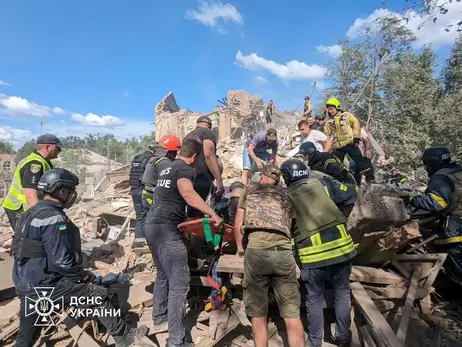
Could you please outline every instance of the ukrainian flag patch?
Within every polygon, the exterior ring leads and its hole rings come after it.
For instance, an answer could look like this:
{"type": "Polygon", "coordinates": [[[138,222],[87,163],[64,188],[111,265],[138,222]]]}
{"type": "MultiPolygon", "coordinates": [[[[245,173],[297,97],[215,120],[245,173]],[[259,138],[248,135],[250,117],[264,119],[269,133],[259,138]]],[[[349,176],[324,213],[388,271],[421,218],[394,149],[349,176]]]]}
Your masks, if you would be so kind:
{"type": "Polygon", "coordinates": [[[66,224],[61,224],[60,226],[59,224],[59,229],[60,231],[64,231],[68,229],[67,228],[66,224]]]}

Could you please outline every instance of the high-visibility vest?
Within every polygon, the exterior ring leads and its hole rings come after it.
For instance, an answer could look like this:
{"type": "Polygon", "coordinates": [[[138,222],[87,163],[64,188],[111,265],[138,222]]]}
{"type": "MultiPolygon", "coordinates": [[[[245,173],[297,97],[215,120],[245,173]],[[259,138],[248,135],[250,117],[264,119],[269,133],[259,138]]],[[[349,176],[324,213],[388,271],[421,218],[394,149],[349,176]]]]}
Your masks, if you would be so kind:
{"type": "Polygon", "coordinates": [[[33,161],[38,161],[41,165],[44,172],[51,170],[52,166],[40,155],[34,152],[32,153],[22,160],[21,160],[16,168],[14,176],[11,185],[9,189],[8,194],[3,201],[2,206],[7,209],[16,211],[22,207],[24,212],[26,211],[30,208],[28,207],[21,178],[20,172],[23,167],[29,163],[33,161]]]}

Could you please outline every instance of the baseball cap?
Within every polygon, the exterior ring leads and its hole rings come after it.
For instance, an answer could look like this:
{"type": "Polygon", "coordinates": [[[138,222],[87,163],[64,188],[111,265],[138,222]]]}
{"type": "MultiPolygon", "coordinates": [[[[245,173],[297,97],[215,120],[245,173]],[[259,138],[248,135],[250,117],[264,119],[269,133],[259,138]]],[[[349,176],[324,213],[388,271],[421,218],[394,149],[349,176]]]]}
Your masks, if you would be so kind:
{"type": "Polygon", "coordinates": [[[268,164],[263,167],[261,171],[262,174],[276,181],[277,182],[279,182],[280,178],[281,172],[278,166],[274,164],[268,164]]]}
{"type": "Polygon", "coordinates": [[[49,134],[43,134],[38,137],[36,141],[36,144],[50,144],[55,145],[60,148],[64,147],[63,146],[59,139],[55,135],[49,134]]]}
{"type": "Polygon", "coordinates": [[[207,123],[209,126],[210,128],[212,125],[212,121],[210,117],[206,116],[201,116],[197,119],[196,123],[207,123]]]}
{"type": "Polygon", "coordinates": [[[273,128],[269,128],[271,129],[268,129],[267,134],[267,139],[272,140],[276,140],[277,138],[277,130],[273,128]]]}

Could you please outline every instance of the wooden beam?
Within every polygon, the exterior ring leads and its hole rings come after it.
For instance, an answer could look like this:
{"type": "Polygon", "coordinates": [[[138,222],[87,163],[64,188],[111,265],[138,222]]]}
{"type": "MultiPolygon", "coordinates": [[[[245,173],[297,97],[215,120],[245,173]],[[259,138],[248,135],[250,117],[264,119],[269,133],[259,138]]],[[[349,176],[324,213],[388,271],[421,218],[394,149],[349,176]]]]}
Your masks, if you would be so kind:
{"type": "Polygon", "coordinates": [[[354,300],[357,304],[371,328],[371,331],[375,338],[375,340],[379,347],[395,347],[400,346],[399,341],[391,328],[383,316],[377,308],[363,287],[358,281],[351,284],[352,293],[354,300]]]}
{"type": "Polygon", "coordinates": [[[68,316],[66,312],[61,313],[66,316],[63,321],[67,329],[74,340],[76,344],[81,345],[87,347],[100,347],[98,343],[79,326],[72,318],[68,316]]]}
{"type": "Polygon", "coordinates": [[[421,269],[418,267],[414,268],[412,278],[409,286],[407,295],[401,318],[397,332],[396,336],[400,342],[401,346],[404,346],[411,312],[417,289],[418,282],[420,278],[421,273],[421,269]]]}

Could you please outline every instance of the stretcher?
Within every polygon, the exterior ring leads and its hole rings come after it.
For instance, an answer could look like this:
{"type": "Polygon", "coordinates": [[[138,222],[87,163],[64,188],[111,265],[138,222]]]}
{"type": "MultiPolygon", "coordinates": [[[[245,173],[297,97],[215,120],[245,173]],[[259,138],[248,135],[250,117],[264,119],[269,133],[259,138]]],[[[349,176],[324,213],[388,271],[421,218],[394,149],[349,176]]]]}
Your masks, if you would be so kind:
{"type": "Polygon", "coordinates": [[[211,223],[209,218],[201,218],[182,223],[177,226],[183,233],[197,237],[204,238],[207,243],[213,243],[214,246],[218,246],[220,243],[220,238],[223,238],[222,242],[225,242],[234,244],[235,242],[233,228],[231,225],[225,224],[216,227],[213,223],[211,223]]]}

